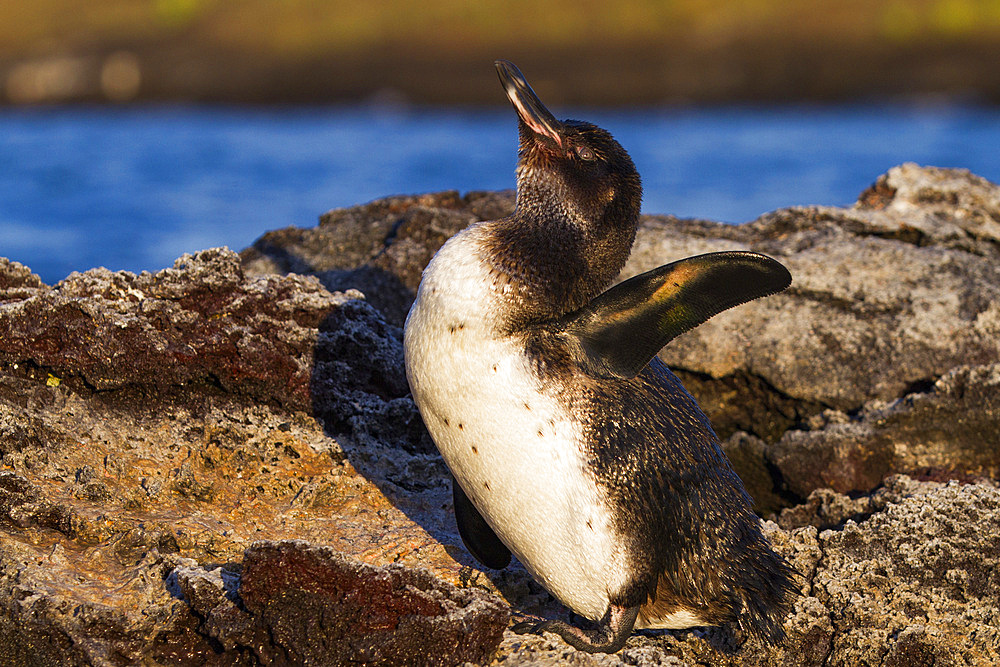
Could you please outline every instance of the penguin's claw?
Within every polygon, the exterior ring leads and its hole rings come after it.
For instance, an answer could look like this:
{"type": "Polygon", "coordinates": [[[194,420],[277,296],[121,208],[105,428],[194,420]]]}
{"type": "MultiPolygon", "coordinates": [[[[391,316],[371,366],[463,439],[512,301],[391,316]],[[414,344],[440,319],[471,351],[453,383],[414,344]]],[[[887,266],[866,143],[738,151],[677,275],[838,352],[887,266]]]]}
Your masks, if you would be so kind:
{"type": "Polygon", "coordinates": [[[543,630],[544,621],[526,620],[517,623],[511,627],[511,631],[517,634],[541,634],[543,630]]]}
{"type": "Polygon", "coordinates": [[[550,632],[557,634],[576,649],[590,653],[615,653],[623,648],[633,629],[639,607],[626,608],[612,605],[597,627],[588,631],[559,620],[523,621],[516,624],[510,629],[517,634],[540,634],[550,632]]]}

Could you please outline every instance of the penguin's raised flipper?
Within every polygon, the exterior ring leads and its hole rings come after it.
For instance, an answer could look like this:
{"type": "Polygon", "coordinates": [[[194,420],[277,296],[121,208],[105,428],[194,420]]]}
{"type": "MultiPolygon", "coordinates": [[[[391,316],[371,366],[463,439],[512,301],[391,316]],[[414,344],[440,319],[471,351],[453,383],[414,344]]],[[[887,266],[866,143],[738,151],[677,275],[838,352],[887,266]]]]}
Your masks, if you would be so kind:
{"type": "Polygon", "coordinates": [[[636,376],[665,344],[674,338],[723,311],[749,301],[782,291],[791,283],[791,275],[782,264],[764,255],[746,251],[731,251],[704,254],[680,260],[634,277],[611,288],[580,309],[561,319],[557,324],[568,341],[575,360],[584,371],[593,377],[626,379],[636,376]]]}
{"type": "Polygon", "coordinates": [[[503,569],[508,565],[511,559],[511,553],[484,519],[469,499],[457,481],[452,479],[454,508],[459,532],[466,547],[476,560],[492,569],[503,569]]]}

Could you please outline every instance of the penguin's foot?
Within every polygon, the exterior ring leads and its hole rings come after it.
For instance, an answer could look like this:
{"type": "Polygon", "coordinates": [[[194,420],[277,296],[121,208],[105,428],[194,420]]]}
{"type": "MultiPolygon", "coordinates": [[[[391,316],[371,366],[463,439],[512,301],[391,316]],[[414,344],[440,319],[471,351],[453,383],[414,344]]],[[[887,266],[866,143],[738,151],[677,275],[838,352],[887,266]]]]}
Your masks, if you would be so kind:
{"type": "Polygon", "coordinates": [[[516,624],[511,629],[517,634],[540,634],[544,632],[551,632],[560,635],[565,641],[576,649],[590,653],[615,653],[623,648],[627,639],[631,635],[639,610],[638,606],[629,608],[611,605],[605,615],[594,630],[584,630],[562,621],[550,620],[539,622],[527,621],[516,624]]]}

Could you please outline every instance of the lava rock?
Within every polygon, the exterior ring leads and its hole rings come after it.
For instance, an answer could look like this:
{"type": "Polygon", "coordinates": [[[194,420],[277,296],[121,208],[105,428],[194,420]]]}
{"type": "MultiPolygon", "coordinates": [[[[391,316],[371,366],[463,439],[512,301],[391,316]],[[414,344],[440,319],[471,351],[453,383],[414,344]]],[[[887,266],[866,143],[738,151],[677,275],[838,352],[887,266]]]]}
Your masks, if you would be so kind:
{"type": "MultiPolygon", "coordinates": [[[[487,661],[499,644],[508,621],[508,609],[498,598],[475,589],[462,589],[441,581],[425,570],[395,565],[376,567],[351,559],[331,549],[297,541],[252,544],[245,555],[239,592],[246,609],[265,627],[281,657],[277,662],[296,664],[445,665],[487,661]]],[[[273,656],[262,656],[265,662],[275,661],[273,656]]]]}
{"type": "Polygon", "coordinates": [[[332,665],[451,665],[488,660],[499,645],[508,621],[508,608],[499,598],[476,588],[460,588],[444,582],[426,570],[394,564],[379,567],[360,562],[334,550],[298,540],[256,542],[249,547],[239,568],[202,568],[193,561],[184,561],[167,576],[167,587],[187,603],[201,623],[197,630],[216,641],[223,654],[255,664],[284,665],[309,664],[332,665]]]}
{"type": "Polygon", "coordinates": [[[1000,460],[997,449],[997,428],[1000,423],[1000,363],[982,366],[962,366],[951,370],[933,384],[928,391],[911,394],[891,402],[871,401],[860,411],[850,416],[840,411],[828,411],[813,419],[810,430],[790,430],[763,455],[780,473],[787,489],[803,498],[815,489],[828,488],[844,493],[872,490],[892,471],[948,479],[996,478],[1000,477],[1000,460]]]}
{"type": "MultiPolygon", "coordinates": [[[[803,501],[812,490],[826,486],[845,492],[868,492],[890,473],[924,475],[935,469],[953,475],[997,475],[1000,453],[988,435],[1000,430],[996,383],[988,378],[1000,352],[1000,187],[966,171],[904,164],[879,177],[851,208],[801,207],[778,210],[744,226],[644,215],[623,279],[688,255],[734,249],[754,250],[774,256],[789,267],[794,281],[786,292],[727,311],[671,342],[660,354],[702,405],[723,440],[736,436],[740,445],[728,448],[763,513],[803,501]],[[963,367],[983,368],[962,381],[963,367]],[[748,438],[758,438],[765,446],[748,447],[748,438]]],[[[248,271],[312,271],[329,286],[358,288],[393,323],[401,324],[427,260],[450,235],[473,220],[501,217],[512,209],[512,197],[449,193],[394,198],[327,214],[317,229],[296,231],[291,241],[270,233],[241,255],[248,271]],[[309,261],[295,263],[288,257],[306,257],[309,261]],[[365,281],[377,272],[380,282],[365,281]]]]}
{"type": "Polygon", "coordinates": [[[514,192],[472,192],[461,197],[456,190],[433,194],[388,197],[365,205],[330,211],[322,216],[317,227],[308,229],[292,228],[266,233],[240,254],[246,270],[252,274],[293,273],[316,275],[329,290],[359,289],[394,324],[401,325],[415,295],[423,268],[437,250],[448,238],[475,221],[502,217],[511,213],[514,206],[514,192]]]}
{"type": "Polygon", "coordinates": [[[177,388],[194,383],[210,384],[255,400],[276,402],[297,410],[310,406],[309,383],[314,341],[310,334],[334,304],[316,279],[297,276],[245,280],[237,255],[225,249],[214,249],[179,258],[173,268],[153,274],[112,273],[102,268],[73,274],[54,287],[0,303],[0,363],[45,374],[50,382],[66,382],[99,391],[138,385],[155,389],[177,388]]]}
{"type": "Polygon", "coordinates": [[[994,664],[1000,660],[1000,536],[996,530],[1000,493],[995,486],[982,484],[961,485],[954,481],[890,505],[861,524],[848,521],[840,531],[824,531],[819,537],[824,561],[813,580],[814,594],[832,613],[833,626],[852,629],[838,633],[831,643],[830,664],[863,664],[867,662],[895,665],[932,664],[994,664]]]}
{"type": "Polygon", "coordinates": [[[454,524],[448,475],[407,392],[399,328],[424,264],[449,235],[472,220],[499,217],[514,206],[511,193],[398,197],[328,214],[317,230],[286,230],[268,235],[240,256],[221,248],[183,257],[170,270],[138,275],[94,269],[49,286],[20,264],[0,259],[0,665],[146,664],[247,665],[347,660],[606,665],[690,664],[759,665],[998,663],[997,596],[998,451],[997,254],[998,187],[965,172],[903,165],[882,176],[852,208],[788,208],[742,226],[646,216],[626,275],[696,252],[752,247],[788,263],[796,280],[789,292],[729,311],[674,341],[662,353],[705,407],[761,510],[775,513],[765,532],[801,575],[801,598],[785,623],[788,640],[772,649],[724,629],[637,633],[617,656],[582,655],[554,636],[522,636],[503,629],[509,610],[566,619],[566,612],[517,564],[501,572],[482,570],[465,550],[454,524]]]}

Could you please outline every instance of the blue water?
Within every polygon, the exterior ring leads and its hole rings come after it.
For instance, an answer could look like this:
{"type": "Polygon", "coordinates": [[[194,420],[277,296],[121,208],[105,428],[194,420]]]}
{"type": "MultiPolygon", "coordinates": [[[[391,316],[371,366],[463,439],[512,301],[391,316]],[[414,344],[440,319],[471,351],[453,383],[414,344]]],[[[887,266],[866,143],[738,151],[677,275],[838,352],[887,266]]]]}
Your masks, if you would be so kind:
{"type": "MultiPolygon", "coordinates": [[[[312,226],[322,212],[390,194],[513,187],[516,129],[511,110],[383,110],[367,108],[248,110],[209,108],[0,110],[0,254],[28,265],[48,283],[93,266],[136,271],[162,269],[183,253],[220,245],[240,250],[265,231],[290,225],[312,226]]],[[[1000,178],[1000,110],[962,107],[868,107],[862,106],[565,112],[558,115],[589,119],[611,130],[632,155],[644,180],[644,211],[741,223],[775,208],[801,204],[847,205],[882,172],[902,162],[964,167],[997,182],[1000,178]]]]}

